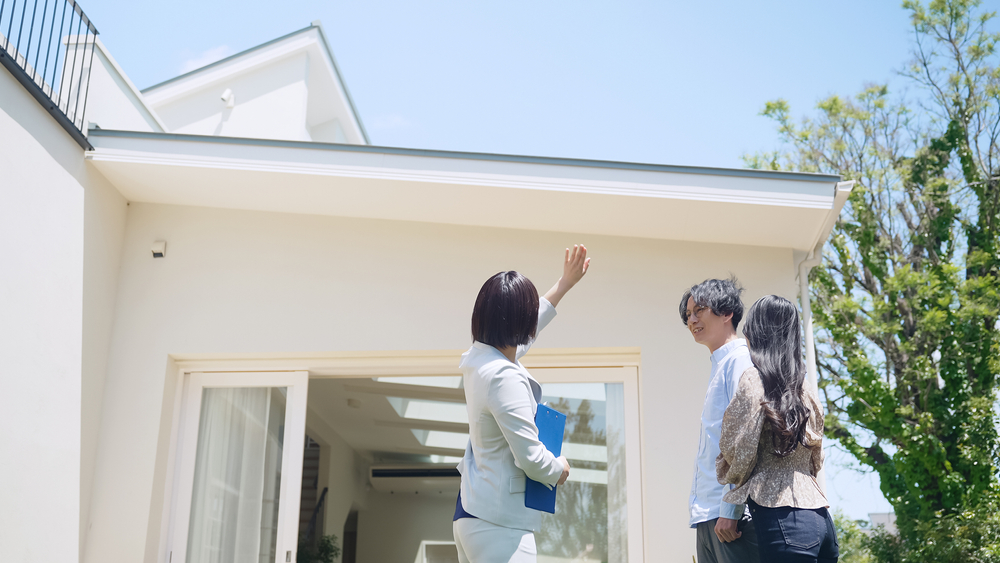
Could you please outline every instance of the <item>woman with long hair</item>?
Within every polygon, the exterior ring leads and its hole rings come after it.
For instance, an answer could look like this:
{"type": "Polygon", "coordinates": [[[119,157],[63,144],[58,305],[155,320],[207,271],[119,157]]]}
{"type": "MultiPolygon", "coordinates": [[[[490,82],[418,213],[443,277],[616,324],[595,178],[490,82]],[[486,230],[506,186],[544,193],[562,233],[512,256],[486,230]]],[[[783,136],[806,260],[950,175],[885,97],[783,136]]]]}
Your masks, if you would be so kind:
{"type": "Polygon", "coordinates": [[[749,309],[743,331],[754,366],[744,372],[732,401],[724,416],[716,467],[719,483],[736,485],[724,497],[725,502],[748,505],[755,525],[761,561],[770,563],[799,562],[834,563],[839,557],[837,539],[827,500],[816,479],[822,465],[823,414],[813,386],[805,380],[798,309],[791,301],[771,294],[760,299],[749,309]]]}
{"type": "Polygon", "coordinates": [[[542,388],[519,361],[537,335],[555,317],[555,306],[589,269],[586,247],[579,245],[566,250],[562,278],[541,298],[532,282],[516,271],[499,272],[486,281],[479,292],[472,315],[472,346],[462,357],[461,365],[469,423],[469,444],[458,467],[462,479],[453,522],[453,532],[461,563],[535,563],[537,559],[534,533],[540,530],[541,513],[525,506],[526,477],[549,486],[561,485],[570,476],[567,458],[554,456],[540,440],[534,419],[542,388]]]}

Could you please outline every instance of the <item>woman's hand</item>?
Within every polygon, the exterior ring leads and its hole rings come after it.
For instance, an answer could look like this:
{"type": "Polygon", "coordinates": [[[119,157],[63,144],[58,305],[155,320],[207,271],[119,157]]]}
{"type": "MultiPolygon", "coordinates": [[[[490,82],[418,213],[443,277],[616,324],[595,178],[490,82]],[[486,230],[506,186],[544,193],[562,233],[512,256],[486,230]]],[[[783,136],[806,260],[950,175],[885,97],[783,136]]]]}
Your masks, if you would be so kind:
{"type": "Polygon", "coordinates": [[[576,245],[571,249],[566,248],[563,268],[563,275],[550,290],[543,296],[555,307],[566,293],[582,279],[589,269],[590,260],[587,256],[587,248],[583,245],[576,245]]]}
{"type": "Polygon", "coordinates": [[[570,471],[570,466],[568,461],[563,455],[557,458],[563,465],[564,469],[558,482],[557,481],[557,486],[564,484],[568,478],[570,471]]]}

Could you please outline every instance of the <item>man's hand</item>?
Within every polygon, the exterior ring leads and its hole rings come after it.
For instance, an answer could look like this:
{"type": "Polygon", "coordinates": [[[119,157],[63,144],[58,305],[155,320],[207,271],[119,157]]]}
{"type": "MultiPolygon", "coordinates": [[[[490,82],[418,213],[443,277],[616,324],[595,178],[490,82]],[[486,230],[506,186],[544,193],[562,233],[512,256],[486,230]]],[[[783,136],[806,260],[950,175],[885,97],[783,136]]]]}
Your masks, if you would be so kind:
{"type": "Polygon", "coordinates": [[[562,457],[557,458],[563,465],[564,469],[558,482],[556,486],[563,485],[568,478],[570,471],[570,466],[568,460],[564,456],[560,456],[562,457]]]}
{"type": "Polygon", "coordinates": [[[737,528],[738,520],[721,517],[716,521],[715,532],[720,542],[726,543],[734,541],[740,538],[742,534],[737,528]]]}

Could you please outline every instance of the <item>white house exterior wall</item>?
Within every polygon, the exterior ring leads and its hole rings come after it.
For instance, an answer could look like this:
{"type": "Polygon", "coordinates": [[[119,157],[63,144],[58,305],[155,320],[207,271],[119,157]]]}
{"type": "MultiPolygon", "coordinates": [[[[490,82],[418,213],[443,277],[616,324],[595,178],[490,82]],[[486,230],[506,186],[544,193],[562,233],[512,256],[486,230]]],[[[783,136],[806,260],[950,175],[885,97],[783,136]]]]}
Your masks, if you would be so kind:
{"type": "Polygon", "coordinates": [[[307,108],[309,93],[309,53],[298,52],[248,73],[237,76],[228,81],[212,83],[177,101],[157,106],[157,112],[172,132],[214,136],[247,137],[301,141],[312,141],[307,125],[307,108]],[[229,89],[234,97],[234,108],[227,108],[220,96],[225,89],[229,89]]]}
{"type": "MultiPolygon", "coordinates": [[[[136,131],[164,131],[162,124],[154,113],[146,107],[141,94],[104,47],[102,42],[98,39],[90,70],[85,122],[91,122],[105,129],[122,129],[136,131]]],[[[67,61],[73,56],[74,49],[68,47],[67,61]]]]}
{"type": "MultiPolygon", "coordinates": [[[[79,284],[83,295],[53,316],[34,314],[20,317],[3,315],[3,332],[14,326],[17,338],[6,341],[16,353],[13,357],[34,361],[38,350],[17,345],[29,334],[24,323],[64,323],[75,328],[75,338],[79,347],[71,386],[55,386],[44,378],[32,379],[4,370],[25,385],[38,384],[40,392],[69,393],[75,385],[77,396],[68,410],[57,400],[35,415],[60,424],[60,431],[75,436],[77,452],[72,465],[67,457],[59,459],[58,475],[46,474],[45,479],[58,478],[60,483],[77,482],[72,503],[61,493],[44,517],[47,540],[34,543],[34,554],[23,561],[75,560],[82,551],[98,444],[102,403],[127,206],[127,201],[94,166],[84,160],[82,149],[7,72],[0,72],[0,119],[1,143],[0,210],[4,227],[16,229],[15,235],[0,242],[1,252],[30,250],[39,261],[55,259],[52,245],[60,244],[73,256],[59,267],[68,275],[71,271],[77,279],[53,294],[62,303],[79,284]],[[61,549],[62,538],[73,538],[76,553],[72,559],[53,558],[50,550],[61,549]],[[43,222],[29,222],[44,210],[54,212],[43,222]],[[73,532],[62,530],[62,517],[73,520],[73,532]],[[73,204],[73,214],[63,206],[73,204]],[[7,213],[19,220],[8,221],[7,213]]],[[[3,260],[4,283],[23,282],[36,289],[35,282],[49,278],[41,272],[31,272],[7,259],[3,260]]],[[[40,445],[57,439],[47,426],[26,426],[23,439],[40,445]]],[[[73,343],[54,334],[49,341],[53,362],[59,354],[56,348],[73,343]]],[[[16,465],[4,464],[0,476],[6,484],[19,482],[5,472],[17,469],[16,465]]],[[[51,487],[47,481],[42,494],[31,505],[43,507],[51,487]]],[[[1,293],[19,301],[19,293],[12,288],[1,293]]],[[[31,450],[17,450],[17,454],[32,460],[31,450]]],[[[6,526],[0,533],[0,545],[13,545],[5,541],[6,526]]],[[[18,398],[15,389],[4,389],[13,398],[18,398]]],[[[16,537],[27,542],[30,534],[16,537]]],[[[2,506],[17,506],[3,501],[2,506]]]]}
{"type": "Polygon", "coordinates": [[[162,449],[169,436],[172,366],[169,354],[409,350],[454,350],[469,345],[469,313],[482,281],[500,269],[519,269],[544,290],[558,277],[562,247],[586,242],[594,258],[592,273],[560,305],[559,316],[539,340],[538,347],[641,347],[641,404],[647,561],[688,561],[694,538],[687,527],[687,500],[700,411],[709,369],[708,352],[693,342],[677,316],[677,302],[684,288],[703,279],[736,273],[748,287],[747,303],[768,292],[796,298],[792,250],[783,249],[504,229],[133,203],[129,208],[100,433],[101,441],[84,562],[90,563],[156,561],[155,536],[162,513],[162,449]],[[153,260],[149,244],[166,239],[167,257],[153,260]]]}
{"type": "Polygon", "coordinates": [[[0,483],[0,543],[4,560],[30,562],[75,561],[79,552],[81,371],[84,246],[84,190],[64,164],[74,161],[82,168],[82,150],[9,73],[0,70],[0,265],[0,357],[2,361],[3,402],[0,411],[0,483]]]}
{"type": "Polygon", "coordinates": [[[85,192],[84,213],[83,332],[83,346],[81,444],[81,554],[85,542],[97,454],[110,344],[128,205],[124,197],[89,165],[86,170],[89,178],[85,192]]]}

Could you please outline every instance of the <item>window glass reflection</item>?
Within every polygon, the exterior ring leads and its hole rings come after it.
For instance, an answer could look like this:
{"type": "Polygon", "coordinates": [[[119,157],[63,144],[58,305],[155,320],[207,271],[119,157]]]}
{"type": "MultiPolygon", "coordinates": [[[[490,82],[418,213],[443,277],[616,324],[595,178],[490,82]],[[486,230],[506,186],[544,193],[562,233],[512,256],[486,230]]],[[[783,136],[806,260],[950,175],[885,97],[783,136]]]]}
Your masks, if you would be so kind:
{"type": "Polygon", "coordinates": [[[570,461],[572,467],[569,481],[559,488],[555,514],[543,516],[541,532],[535,536],[540,563],[572,562],[577,563],[605,562],[622,563],[626,561],[625,446],[623,406],[623,384],[582,384],[543,384],[543,401],[553,408],[568,415],[562,452],[570,461]]]}

